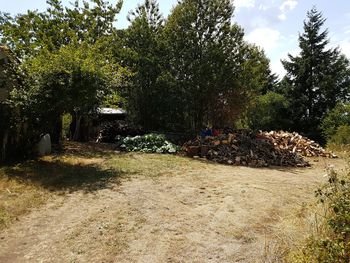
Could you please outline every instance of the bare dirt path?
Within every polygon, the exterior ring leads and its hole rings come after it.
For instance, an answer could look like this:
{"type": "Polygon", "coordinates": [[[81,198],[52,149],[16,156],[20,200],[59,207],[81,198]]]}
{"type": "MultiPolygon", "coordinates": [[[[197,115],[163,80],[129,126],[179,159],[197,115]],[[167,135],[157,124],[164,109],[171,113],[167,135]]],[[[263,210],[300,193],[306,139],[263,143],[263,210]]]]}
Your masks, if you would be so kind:
{"type": "Polygon", "coordinates": [[[306,169],[258,169],[207,164],[203,164],[200,169],[187,169],[155,177],[146,177],[141,174],[122,179],[122,183],[90,193],[79,191],[63,196],[56,197],[46,205],[31,212],[0,234],[0,262],[153,262],[276,262],[275,254],[280,241],[280,234],[288,230],[287,224],[292,228],[296,212],[302,213],[306,205],[302,203],[312,200],[315,187],[325,181],[323,164],[319,163],[312,168],[306,169]]]}

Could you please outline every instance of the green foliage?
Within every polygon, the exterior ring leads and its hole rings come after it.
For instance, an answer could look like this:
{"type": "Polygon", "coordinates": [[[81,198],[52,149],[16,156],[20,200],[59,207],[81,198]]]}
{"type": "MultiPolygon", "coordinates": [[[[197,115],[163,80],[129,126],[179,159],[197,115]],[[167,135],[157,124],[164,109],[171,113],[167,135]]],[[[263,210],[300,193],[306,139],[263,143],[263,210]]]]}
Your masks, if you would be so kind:
{"type": "Polygon", "coordinates": [[[69,138],[70,126],[70,125],[72,122],[72,117],[71,115],[66,113],[62,117],[62,133],[64,134],[62,134],[64,138],[69,138]]]}
{"type": "Polygon", "coordinates": [[[340,103],[326,115],[321,124],[321,127],[324,135],[328,140],[333,136],[334,136],[340,126],[345,125],[350,125],[350,104],[348,104],[340,103]]]}
{"type": "Polygon", "coordinates": [[[350,145],[350,125],[342,125],[340,126],[339,126],[335,134],[331,137],[330,138],[329,142],[332,144],[340,146],[343,145],[350,145]]]}
{"type": "Polygon", "coordinates": [[[288,103],[283,95],[272,92],[267,92],[266,94],[258,97],[249,108],[247,112],[246,116],[248,127],[253,129],[264,130],[285,130],[290,125],[287,118],[286,118],[289,106],[288,103]]]}
{"type": "Polygon", "coordinates": [[[116,16],[121,9],[122,1],[117,1],[115,5],[108,4],[108,1],[102,0],[83,1],[81,6],[80,1],[74,1],[70,7],[64,7],[60,0],[47,0],[47,9],[43,12],[33,11],[29,11],[25,14],[19,14],[13,17],[8,14],[0,13],[0,21],[1,43],[9,46],[16,54],[20,58],[24,59],[36,55],[42,49],[46,49],[50,51],[57,51],[61,46],[69,44],[73,42],[86,42],[93,45],[98,39],[112,35],[115,31],[113,23],[116,21],[116,16]]]}
{"type": "Polygon", "coordinates": [[[349,98],[350,90],[350,68],[348,59],[340,53],[339,48],[331,49],[326,49],[329,42],[327,30],[322,31],[322,27],[325,21],[321,14],[314,7],[307,15],[308,20],[304,22],[304,31],[299,37],[299,46],[301,50],[300,55],[294,57],[290,55],[288,60],[283,61],[283,65],[287,72],[284,82],[284,93],[291,104],[291,112],[289,117],[293,123],[293,129],[307,133],[315,137],[319,137],[319,126],[325,114],[335,107],[338,102],[344,102],[349,98]]]}
{"type": "Polygon", "coordinates": [[[147,134],[142,136],[128,137],[125,138],[121,140],[121,148],[122,148],[129,152],[134,152],[157,153],[176,153],[179,149],[179,147],[171,143],[165,139],[164,135],[156,134],[151,133],[153,134],[147,134]]]}
{"type": "Polygon", "coordinates": [[[268,62],[263,53],[256,48],[248,45],[243,41],[244,31],[236,24],[231,24],[234,7],[229,0],[222,1],[216,0],[212,1],[204,0],[199,1],[189,0],[180,1],[173,10],[164,27],[163,36],[166,53],[164,69],[167,74],[163,74],[170,80],[170,85],[165,85],[165,89],[173,91],[177,95],[172,100],[173,105],[181,112],[179,117],[185,128],[189,130],[198,130],[208,123],[220,125],[227,125],[232,124],[232,120],[240,113],[256,88],[261,85],[268,62]]]}
{"type": "Polygon", "coordinates": [[[61,48],[56,52],[52,52],[44,51],[34,58],[26,62],[25,66],[32,83],[32,87],[31,92],[35,93],[39,100],[42,99],[42,103],[49,103],[51,111],[58,113],[80,111],[85,113],[97,106],[104,96],[114,90],[120,85],[122,75],[124,71],[112,60],[101,53],[98,45],[91,46],[85,43],[73,44],[61,48]]]}
{"type": "Polygon", "coordinates": [[[127,48],[123,52],[123,57],[124,65],[131,69],[134,73],[130,79],[131,85],[125,90],[125,96],[127,99],[127,104],[128,111],[134,121],[140,124],[147,129],[158,129],[159,125],[157,116],[162,113],[162,106],[161,99],[157,83],[157,80],[161,72],[162,50],[160,46],[160,34],[163,24],[163,19],[159,11],[159,7],[157,2],[153,0],[146,0],[143,4],[138,6],[137,9],[129,14],[128,18],[131,23],[130,27],[125,32],[123,40],[127,48]]]}
{"type": "Polygon", "coordinates": [[[22,147],[31,148],[42,133],[50,133],[56,143],[60,137],[61,127],[61,114],[70,112],[78,123],[76,133],[78,132],[79,122],[82,116],[101,104],[105,97],[110,94],[117,94],[117,88],[125,85],[129,71],[116,63],[111,53],[110,42],[114,39],[116,32],[114,23],[121,7],[122,1],[117,1],[112,5],[103,0],[77,1],[65,8],[60,0],[47,0],[48,7],[44,12],[32,11],[12,17],[8,14],[0,13],[0,42],[10,47],[22,63],[19,67],[21,79],[16,84],[7,103],[11,108],[10,113],[15,116],[8,122],[8,126],[14,126],[13,130],[20,138],[11,139],[22,147]]]}
{"type": "Polygon", "coordinates": [[[341,177],[332,170],[329,174],[328,184],[324,188],[317,190],[317,195],[321,203],[323,203],[327,211],[326,216],[326,226],[327,230],[320,236],[311,237],[303,250],[303,254],[300,258],[299,262],[316,263],[326,263],[331,262],[337,263],[350,262],[350,185],[349,174],[344,178],[341,177]]]}
{"type": "MultiPolygon", "coordinates": [[[[120,67],[107,53],[101,51],[104,44],[97,43],[92,45],[85,43],[72,44],[62,47],[56,52],[51,52],[44,50],[34,58],[27,61],[24,65],[28,73],[28,78],[30,82],[27,92],[36,103],[32,106],[32,112],[36,114],[35,119],[39,120],[42,126],[48,129],[46,132],[52,133],[55,126],[55,122],[59,121],[61,115],[65,113],[69,113],[76,118],[77,122],[83,116],[92,111],[102,103],[107,95],[116,91],[122,85],[124,76],[127,72],[124,68],[120,67]],[[50,105],[49,109],[46,105],[50,105]]],[[[76,129],[76,133],[80,132],[76,129]]],[[[77,139],[77,135],[73,137],[77,139]]]]}

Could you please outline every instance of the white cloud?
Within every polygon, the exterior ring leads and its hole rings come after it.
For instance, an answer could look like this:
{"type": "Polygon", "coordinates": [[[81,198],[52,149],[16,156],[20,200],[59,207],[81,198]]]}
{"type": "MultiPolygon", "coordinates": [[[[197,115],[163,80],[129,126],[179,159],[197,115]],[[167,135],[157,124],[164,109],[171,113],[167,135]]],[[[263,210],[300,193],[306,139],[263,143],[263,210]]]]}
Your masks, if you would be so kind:
{"type": "Polygon", "coordinates": [[[260,4],[258,9],[262,11],[266,11],[268,8],[266,5],[260,4]]]}
{"type": "Polygon", "coordinates": [[[286,15],[287,12],[292,10],[297,6],[298,2],[295,0],[287,0],[282,3],[282,4],[279,8],[281,12],[278,16],[279,20],[286,20],[287,16],[286,15]]]}
{"type": "Polygon", "coordinates": [[[272,72],[278,74],[281,79],[286,73],[286,72],[280,60],[275,60],[270,62],[270,67],[272,72]]]}
{"type": "Polygon", "coordinates": [[[328,48],[337,48],[339,47],[342,54],[344,54],[349,60],[350,58],[350,39],[349,37],[345,37],[345,38],[341,40],[336,40],[340,38],[334,37],[333,36],[331,37],[332,41],[329,45],[328,48]]]}
{"type": "Polygon", "coordinates": [[[248,34],[245,38],[248,42],[255,44],[261,47],[267,52],[271,51],[278,46],[278,43],[281,37],[281,33],[277,30],[272,29],[270,28],[265,27],[261,28],[257,28],[248,34]]]}
{"type": "Polygon", "coordinates": [[[347,58],[349,58],[350,60],[350,39],[346,39],[348,40],[344,40],[339,43],[339,46],[343,54],[347,56],[347,58]]]}
{"type": "Polygon", "coordinates": [[[238,10],[242,8],[254,8],[255,6],[255,0],[234,0],[234,5],[236,8],[238,10]]]}
{"type": "Polygon", "coordinates": [[[280,10],[283,12],[289,11],[294,9],[298,3],[296,0],[288,0],[284,2],[283,2],[281,6],[280,5],[280,10]]]}
{"type": "Polygon", "coordinates": [[[278,16],[279,20],[284,21],[282,20],[286,20],[287,17],[286,14],[282,13],[279,15],[278,16]]]}

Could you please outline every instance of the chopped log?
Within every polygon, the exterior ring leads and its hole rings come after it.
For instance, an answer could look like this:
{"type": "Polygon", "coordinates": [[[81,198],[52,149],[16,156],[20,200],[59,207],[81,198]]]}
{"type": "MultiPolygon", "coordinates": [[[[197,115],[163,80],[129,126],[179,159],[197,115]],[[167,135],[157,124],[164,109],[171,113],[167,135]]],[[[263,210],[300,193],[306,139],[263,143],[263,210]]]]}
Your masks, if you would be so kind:
{"type": "Polygon", "coordinates": [[[281,131],[260,132],[256,134],[248,130],[234,130],[230,129],[227,134],[224,133],[217,137],[207,137],[203,140],[197,138],[184,144],[183,148],[187,155],[192,157],[199,155],[215,162],[233,165],[243,165],[255,167],[262,167],[271,165],[284,166],[305,167],[311,165],[301,156],[319,156],[331,158],[337,158],[334,154],[326,151],[317,143],[297,133],[292,133],[281,131]]]}

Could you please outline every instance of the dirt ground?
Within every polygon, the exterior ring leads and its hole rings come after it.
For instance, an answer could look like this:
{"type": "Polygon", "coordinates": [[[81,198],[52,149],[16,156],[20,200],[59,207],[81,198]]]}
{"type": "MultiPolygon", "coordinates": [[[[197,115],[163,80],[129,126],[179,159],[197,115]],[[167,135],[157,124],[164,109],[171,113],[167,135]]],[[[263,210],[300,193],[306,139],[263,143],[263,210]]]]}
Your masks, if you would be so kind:
{"type": "MultiPolygon", "coordinates": [[[[332,162],[339,168],[343,165],[342,160],[326,161],[320,158],[318,162],[312,161],[313,168],[295,169],[265,168],[261,169],[217,165],[186,159],[179,169],[176,164],[161,168],[157,167],[157,176],[149,176],[141,171],[124,176],[116,183],[105,185],[94,191],[85,191],[81,189],[66,194],[56,195],[44,205],[21,217],[7,229],[0,232],[0,262],[153,262],[280,262],[285,247],[293,238],[303,234],[299,226],[304,218],[309,202],[314,201],[314,190],[326,180],[324,168],[332,162]]],[[[132,160],[144,169],[149,169],[144,164],[152,166],[154,155],[131,155],[132,160]]],[[[113,160],[105,158],[104,161],[110,164],[113,160]]]]}

